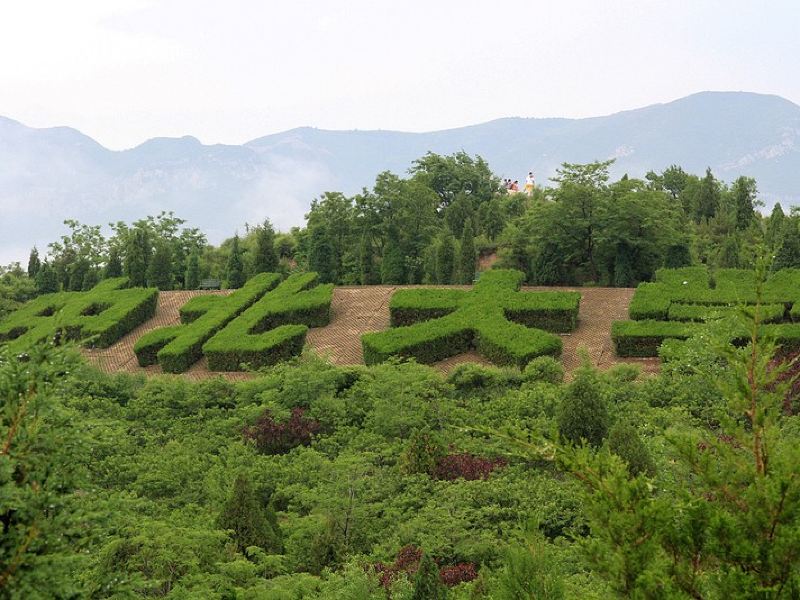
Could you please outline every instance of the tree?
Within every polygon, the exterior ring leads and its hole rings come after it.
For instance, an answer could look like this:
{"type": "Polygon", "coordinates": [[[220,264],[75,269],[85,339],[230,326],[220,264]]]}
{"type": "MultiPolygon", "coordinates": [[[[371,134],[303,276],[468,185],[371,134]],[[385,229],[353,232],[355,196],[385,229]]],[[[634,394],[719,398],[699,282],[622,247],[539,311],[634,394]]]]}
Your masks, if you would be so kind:
{"type": "Polygon", "coordinates": [[[371,285],[380,283],[380,274],[377,268],[373,243],[371,237],[368,233],[364,233],[361,240],[360,255],[360,278],[362,285],[371,285]]]}
{"type": "Polygon", "coordinates": [[[767,221],[766,234],[765,241],[770,248],[777,248],[780,244],[783,238],[783,234],[787,219],[781,207],[780,203],[776,203],[770,216],[767,221]]]}
{"type": "Polygon", "coordinates": [[[59,286],[57,277],[55,272],[47,260],[45,260],[38,271],[35,280],[37,291],[41,294],[54,293],[59,291],[59,286]]]}
{"type": "Polygon", "coordinates": [[[680,242],[682,243],[672,244],[668,247],[665,255],[664,266],[667,268],[678,268],[691,265],[691,256],[689,246],[686,242],[680,242]]]}
{"type": "Polygon", "coordinates": [[[230,252],[226,267],[227,287],[231,289],[241,288],[245,282],[244,267],[242,253],[240,246],[238,234],[234,236],[230,249],[230,252]]]}
{"type": "Polygon", "coordinates": [[[310,236],[308,256],[308,266],[311,271],[317,272],[319,278],[322,283],[335,283],[337,280],[336,264],[333,245],[330,238],[327,227],[323,225],[317,225],[310,228],[310,236]]]}
{"type": "Polygon", "coordinates": [[[800,268],[800,235],[791,231],[787,231],[783,236],[783,240],[775,256],[772,266],[772,270],[776,271],[787,268],[800,268]]]}
{"type": "Polygon", "coordinates": [[[739,268],[742,266],[740,256],[740,242],[737,235],[731,234],[726,237],[720,250],[717,262],[717,266],[721,268],[739,268]]]}
{"type": "Polygon", "coordinates": [[[147,275],[147,282],[150,287],[157,287],[159,290],[166,291],[173,289],[172,259],[172,254],[169,245],[163,241],[159,241],[156,245],[154,253],[148,266],[147,275]]]}
{"type": "Polygon", "coordinates": [[[453,283],[455,252],[455,241],[451,233],[446,230],[440,237],[436,245],[435,264],[436,283],[446,285],[453,283]]]}
{"type": "Polygon", "coordinates": [[[539,530],[527,532],[526,544],[512,544],[506,551],[503,570],[499,574],[496,586],[491,596],[492,600],[562,600],[565,595],[561,574],[544,537],[539,530]]]}
{"type": "Polygon", "coordinates": [[[629,472],[632,477],[642,474],[650,476],[655,475],[655,465],[647,448],[641,440],[635,427],[624,421],[618,421],[610,430],[608,438],[609,449],[626,463],[629,472]]]}
{"type": "Polygon", "coordinates": [[[563,256],[554,242],[546,242],[539,249],[535,256],[530,268],[530,280],[533,285],[558,285],[566,282],[566,278],[563,271],[563,256]]]}
{"type": "Polygon", "coordinates": [[[475,275],[475,265],[476,255],[474,241],[474,231],[471,219],[467,219],[464,225],[462,233],[459,251],[459,259],[458,270],[459,282],[463,284],[469,284],[473,282],[475,275]]]}
{"type": "Polygon", "coordinates": [[[473,157],[462,151],[448,156],[443,156],[430,152],[420,159],[415,160],[410,171],[415,178],[422,181],[438,195],[441,208],[445,208],[460,194],[466,194],[476,199],[476,204],[490,200],[500,188],[498,178],[494,176],[485,160],[479,156],[473,157]]]}
{"type": "Polygon", "coordinates": [[[623,241],[617,243],[616,255],[614,261],[614,287],[632,287],[636,280],[636,275],[634,271],[634,252],[630,245],[623,241]]]}
{"type": "Polygon", "coordinates": [[[745,230],[750,226],[755,217],[755,212],[757,188],[755,179],[748,177],[741,176],[734,181],[730,191],[732,198],[736,216],[736,227],[740,230],[745,230]]]}
{"type": "Polygon", "coordinates": [[[104,278],[113,278],[122,276],[123,272],[122,262],[120,256],[119,251],[116,246],[112,246],[109,251],[109,256],[104,271],[104,278]]]}
{"type": "Polygon", "coordinates": [[[147,280],[147,273],[151,252],[150,240],[147,232],[142,228],[137,227],[129,232],[126,248],[125,273],[130,281],[130,285],[134,287],[145,287],[147,280]]]}
{"type": "Polygon", "coordinates": [[[199,251],[195,248],[189,256],[187,268],[184,281],[184,289],[189,290],[193,290],[198,288],[200,283],[199,268],[199,251]]]}
{"type": "Polygon", "coordinates": [[[236,478],[231,494],[223,507],[217,521],[218,528],[232,530],[232,537],[242,553],[249,547],[256,546],[274,554],[282,553],[282,544],[275,512],[259,498],[246,475],[240,473],[236,478]]]}
{"type": "Polygon", "coordinates": [[[406,283],[405,263],[405,258],[398,241],[395,235],[390,234],[387,240],[381,265],[381,271],[382,283],[387,284],[402,284],[406,283]]]}
{"type": "Polygon", "coordinates": [[[720,205],[721,192],[719,183],[713,175],[710,168],[707,168],[705,176],[700,182],[699,190],[696,198],[695,213],[695,221],[699,223],[702,219],[710,219],[715,216],[720,205]]]}
{"type": "Polygon", "coordinates": [[[255,254],[253,260],[253,273],[272,272],[276,272],[278,268],[278,256],[275,247],[275,233],[272,225],[269,220],[265,220],[263,224],[256,229],[256,245],[255,254]]]}
{"type": "Polygon", "coordinates": [[[595,447],[599,447],[606,436],[608,429],[608,415],[602,385],[596,373],[591,367],[585,365],[576,370],[574,379],[564,390],[557,414],[557,420],[559,433],[562,438],[571,443],[578,444],[583,440],[595,447]]]}
{"type": "Polygon", "coordinates": [[[428,552],[424,552],[420,561],[419,567],[414,578],[414,585],[411,600],[446,600],[447,596],[447,589],[440,580],[439,569],[428,552]]]}
{"type": "Polygon", "coordinates": [[[29,257],[27,268],[27,274],[31,279],[35,279],[36,275],[41,267],[41,263],[38,251],[36,247],[34,246],[31,251],[29,257]]]}

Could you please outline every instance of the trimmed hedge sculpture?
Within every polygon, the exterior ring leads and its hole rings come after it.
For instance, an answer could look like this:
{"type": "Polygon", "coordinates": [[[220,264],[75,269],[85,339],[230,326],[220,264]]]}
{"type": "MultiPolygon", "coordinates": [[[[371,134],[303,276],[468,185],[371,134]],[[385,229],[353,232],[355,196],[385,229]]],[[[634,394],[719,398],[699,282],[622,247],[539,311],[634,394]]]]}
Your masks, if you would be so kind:
{"type": "Polygon", "coordinates": [[[129,279],[121,277],[104,280],[87,292],[60,292],[37,297],[6,317],[0,324],[0,344],[4,344],[13,352],[21,352],[31,345],[59,334],[65,339],[80,341],[87,347],[105,348],[113,344],[136,327],[154,316],[159,290],[147,288],[126,288],[129,279]]]}
{"type": "MultiPolygon", "coordinates": [[[[719,269],[712,276],[706,267],[689,267],[678,269],[661,269],[656,274],[656,282],[639,284],[629,307],[630,321],[615,322],[612,328],[612,337],[618,356],[657,357],[661,343],[668,339],[684,340],[697,332],[701,322],[729,316],[742,309],[752,314],[757,298],[754,272],[747,270],[719,269]]],[[[773,274],[765,283],[762,290],[760,314],[764,332],[774,337],[778,344],[794,348],[800,345],[800,269],[786,269],[773,274]]],[[[732,343],[745,343],[748,336],[746,331],[733,334],[732,343]]]]}
{"type": "Polygon", "coordinates": [[[165,372],[178,373],[184,372],[202,357],[203,344],[280,282],[280,275],[272,273],[261,273],[248,280],[244,286],[227,296],[219,295],[198,296],[190,300],[180,309],[181,319],[184,324],[157,329],[147,333],[136,342],[134,350],[140,366],[148,366],[157,362],[165,372]]]}
{"type": "Polygon", "coordinates": [[[525,274],[514,270],[491,270],[484,273],[472,291],[439,288],[398,290],[389,302],[392,329],[362,335],[365,364],[376,364],[394,356],[412,357],[422,363],[432,363],[474,348],[489,360],[498,364],[523,366],[535,357],[545,355],[559,356],[561,352],[561,339],[552,333],[571,331],[576,327],[580,296],[578,292],[519,292],[525,274]]]}
{"type": "Polygon", "coordinates": [[[292,274],[274,290],[265,295],[213,337],[202,348],[208,362],[208,369],[215,371],[240,371],[244,365],[255,368],[274,364],[297,355],[302,351],[308,327],[320,327],[329,324],[333,284],[317,285],[318,277],[316,273],[292,274]]]}

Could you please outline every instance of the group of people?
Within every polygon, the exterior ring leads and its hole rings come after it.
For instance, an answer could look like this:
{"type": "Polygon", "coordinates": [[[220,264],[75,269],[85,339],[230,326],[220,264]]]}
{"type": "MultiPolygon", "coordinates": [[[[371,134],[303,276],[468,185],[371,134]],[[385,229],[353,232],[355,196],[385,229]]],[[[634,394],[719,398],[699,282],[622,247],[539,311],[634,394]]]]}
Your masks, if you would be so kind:
{"type": "MultiPolygon", "coordinates": [[[[519,180],[503,179],[503,185],[507,193],[517,193],[520,191],[519,186],[519,180]]],[[[534,177],[532,172],[529,172],[525,180],[524,192],[529,196],[532,196],[534,188],[534,177]]]]}

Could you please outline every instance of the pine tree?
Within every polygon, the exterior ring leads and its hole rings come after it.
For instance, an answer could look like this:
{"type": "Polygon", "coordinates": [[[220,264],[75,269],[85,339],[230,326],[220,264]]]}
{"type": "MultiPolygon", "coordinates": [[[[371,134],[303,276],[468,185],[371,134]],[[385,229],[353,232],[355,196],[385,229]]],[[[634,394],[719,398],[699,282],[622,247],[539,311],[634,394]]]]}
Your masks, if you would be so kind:
{"type": "Polygon", "coordinates": [[[387,240],[381,265],[381,273],[382,283],[387,284],[403,284],[406,282],[405,263],[404,256],[395,235],[390,234],[387,240]]]}
{"type": "Polygon", "coordinates": [[[459,258],[459,282],[463,284],[468,284],[472,283],[475,277],[475,265],[476,255],[474,241],[474,231],[471,218],[467,218],[463,226],[461,240],[459,258]]]}
{"type": "Polygon", "coordinates": [[[28,277],[32,279],[35,279],[38,272],[41,267],[41,263],[38,251],[34,245],[30,253],[27,269],[28,277]]]}
{"type": "Polygon", "coordinates": [[[84,279],[91,269],[91,266],[87,259],[81,258],[71,263],[68,268],[69,276],[69,282],[68,287],[69,291],[82,291],[84,288],[84,279]]]}
{"type": "Polygon", "coordinates": [[[800,268],[800,236],[796,232],[788,231],[783,234],[783,240],[775,256],[772,266],[772,270],[776,271],[787,268],[800,268]]]}
{"type": "Polygon", "coordinates": [[[136,228],[130,234],[126,246],[125,274],[129,278],[131,287],[145,287],[147,280],[147,271],[151,253],[149,237],[146,231],[140,228],[136,228]]]}
{"type": "Polygon", "coordinates": [[[337,282],[336,264],[333,244],[330,238],[327,228],[323,226],[317,225],[310,228],[309,253],[308,257],[309,269],[317,273],[322,283],[333,283],[337,282]]]}
{"type": "Polygon", "coordinates": [[[89,268],[85,273],[83,278],[82,285],[82,291],[86,291],[90,290],[99,283],[101,279],[99,270],[95,268],[89,268]]]}
{"type": "Polygon", "coordinates": [[[156,245],[155,251],[148,267],[147,274],[147,282],[149,287],[157,287],[159,290],[166,291],[173,289],[172,259],[172,253],[169,245],[164,241],[159,241],[156,245]]]}
{"type": "Polygon", "coordinates": [[[231,289],[241,288],[245,281],[243,259],[240,247],[238,233],[233,239],[226,268],[227,280],[227,287],[231,289]]]}
{"type": "Polygon", "coordinates": [[[194,249],[191,253],[189,257],[184,283],[184,289],[189,290],[193,290],[199,288],[199,253],[197,249],[194,249]]]}
{"type": "Polygon", "coordinates": [[[546,242],[542,248],[540,248],[531,264],[530,271],[530,280],[533,285],[556,285],[565,283],[566,278],[562,269],[563,263],[562,253],[557,245],[551,242],[546,242]]]}
{"type": "Polygon", "coordinates": [[[720,205],[720,199],[721,195],[719,185],[712,173],[710,168],[708,168],[705,177],[701,180],[696,202],[695,213],[695,221],[699,222],[704,219],[709,219],[715,216],[720,205]]]}
{"type": "Polygon", "coordinates": [[[447,596],[447,589],[441,581],[438,567],[428,553],[423,553],[417,572],[414,579],[414,585],[411,600],[446,600],[447,596]]]}
{"type": "Polygon", "coordinates": [[[736,223],[737,229],[742,230],[747,229],[751,224],[755,217],[755,206],[757,190],[755,179],[749,177],[739,176],[732,185],[731,192],[736,213],[736,223]]]}
{"type": "Polygon", "coordinates": [[[362,285],[372,285],[380,282],[380,275],[376,267],[373,242],[371,237],[368,233],[363,234],[361,241],[359,256],[360,262],[360,278],[362,285]]]}
{"type": "Polygon", "coordinates": [[[621,242],[617,244],[616,253],[614,264],[614,287],[632,287],[635,282],[634,261],[633,250],[629,244],[625,242],[621,242]]]}
{"type": "Polygon", "coordinates": [[[596,448],[601,445],[608,431],[608,414],[604,398],[602,385],[596,373],[591,367],[584,366],[576,369],[574,379],[564,390],[562,399],[558,409],[557,419],[559,432],[564,439],[577,444],[583,439],[596,448]]]}
{"type": "Polygon", "coordinates": [[[740,244],[736,235],[730,234],[725,239],[717,261],[717,266],[721,268],[741,268],[740,251],[740,244]]]}
{"type": "Polygon", "coordinates": [[[455,252],[455,241],[452,235],[449,231],[445,231],[442,235],[436,247],[435,267],[436,273],[436,283],[446,285],[453,283],[455,252]]]}
{"type": "Polygon", "coordinates": [[[54,270],[48,262],[44,261],[37,273],[35,280],[37,291],[41,294],[54,293],[59,291],[59,286],[57,276],[54,270]]]}
{"type": "Polygon", "coordinates": [[[655,465],[647,448],[643,443],[634,426],[619,420],[610,430],[608,438],[609,449],[626,462],[630,475],[634,477],[640,474],[645,474],[651,476],[655,475],[655,465]]]}
{"type": "Polygon", "coordinates": [[[263,224],[256,229],[256,244],[255,255],[253,261],[253,270],[254,274],[268,272],[277,272],[279,261],[277,253],[275,249],[275,233],[272,225],[269,220],[265,220],[263,224]]]}
{"type": "Polygon", "coordinates": [[[775,248],[779,246],[782,240],[784,230],[786,223],[786,216],[781,207],[780,203],[776,203],[770,216],[767,222],[765,241],[770,248],[775,248]]]}
{"type": "Polygon", "coordinates": [[[270,553],[276,554],[282,552],[282,544],[276,517],[274,511],[260,499],[245,475],[241,474],[236,477],[231,495],[223,507],[217,521],[218,528],[231,530],[233,539],[242,553],[248,547],[255,546],[259,547],[270,553]]]}
{"type": "Polygon", "coordinates": [[[112,246],[109,251],[109,256],[105,267],[104,274],[104,278],[113,278],[122,276],[123,270],[119,252],[116,246],[112,246]]]}
{"type": "Polygon", "coordinates": [[[691,256],[688,244],[684,243],[669,245],[666,252],[664,266],[667,268],[678,268],[691,265],[691,256]]]}

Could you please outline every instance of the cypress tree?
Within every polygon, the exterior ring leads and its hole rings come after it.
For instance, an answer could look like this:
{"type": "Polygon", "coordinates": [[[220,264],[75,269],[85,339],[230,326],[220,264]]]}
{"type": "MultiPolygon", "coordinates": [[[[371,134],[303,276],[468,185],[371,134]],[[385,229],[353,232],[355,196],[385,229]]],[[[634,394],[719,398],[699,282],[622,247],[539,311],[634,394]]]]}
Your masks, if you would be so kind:
{"type": "Polygon", "coordinates": [[[671,245],[667,248],[664,265],[667,268],[678,268],[691,265],[691,258],[689,245],[683,242],[671,245]]]}
{"type": "Polygon", "coordinates": [[[231,495],[223,507],[217,521],[218,528],[232,530],[232,537],[240,551],[244,551],[247,547],[254,546],[260,547],[269,553],[282,553],[282,543],[274,512],[270,507],[266,506],[258,496],[245,475],[241,474],[236,477],[231,495]]]}
{"type": "Polygon", "coordinates": [[[150,287],[156,287],[160,290],[165,291],[173,290],[172,253],[170,247],[164,240],[157,242],[155,250],[147,270],[147,282],[150,287]]]}
{"type": "Polygon", "coordinates": [[[469,284],[473,282],[475,275],[475,264],[476,256],[474,242],[474,231],[471,218],[467,218],[463,226],[461,239],[459,259],[459,282],[463,284],[469,284]]]}
{"type": "Polygon", "coordinates": [[[447,596],[447,589],[441,581],[438,567],[428,553],[423,553],[417,572],[414,579],[414,585],[411,600],[446,600],[447,596]]]}
{"type": "Polygon", "coordinates": [[[189,257],[184,283],[184,289],[189,290],[193,290],[199,288],[199,254],[197,249],[194,249],[191,253],[189,257]]]}
{"type": "Polygon", "coordinates": [[[592,368],[585,366],[576,370],[574,379],[564,390],[562,399],[557,412],[557,420],[559,432],[564,439],[577,444],[583,439],[593,446],[597,447],[601,445],[608,431],[608,415],[603,393],[602,385],[596,373],[592,368]]]}
{"type": "Polygon", "coordinates": [[[91,290],[94,286],[98,284],[101,279],[99,270],[95,268],[89,268],[85,273],[83,278],[82,285],[82,291],[86,291],[91,290]]]}
{"type": "Polygon", "coordinates": [[[41,267],[41,262],[39,256],[38,249],[34,246],[30,252],[27,270],[28,278],[35,279],[38,272],[41,267]]]}
{"type": "Polygon", "coordinates": [[[372,285],[380,282],[380,276],[377,270],[375,259],[373,242],[369,233],[364,233],[361,240],[360,251],[359,255],[360,261],[360,278],[362,285],[372,285]]]}
{"type": "Polygon", "coordinates": [[[37,291],[41,294],[54,293],[59,291],[59,286],[57,276],[54,270],[48,262],[44,261],[37,273],[35,280],[37,291]]]}
{"type": "Polygon", "coordinates": [[[800,268],[800,236],[796,232],[788,231],[784,233],[782,243],[776,255],[772,265],[772,270],[776,271],[787,268],[800,268]]]}
{"type": "Polygon", "coordinates": [[[778,247],[782,240],[786,219],[785,213],[783,211],[780,203],[776,203],[768,220],[766,231],[766,240],[765,240],[769,247],[774,248],[778,247]]]}
{"type": "Polygon", "coordinates": [[[647,448],[641,440],[636,429],[630,424],[619,421],[611,429],[608,437],[609,449],[626,462],[630,475],[634,477],[640,474],[645,474],[651,476],[655,475],[655,465],[647,448]]]}
{"type": "Polygon", "coordinates": [[[254,274],[266,272],[277,272],[279,260],[275,247],[275,233],[272,225],[269,220],[265,220],[263,224],[256,229],[256,244],[255,255],[253,261],[253,270],[254,274]]]}
{"type": "Polygon", "coordinates": [[[104,274],[104,278],[113,278],[122,276],[123,270],[122,263],[120,258],[119,251],[116,246],[112,246],[109,251],[109,256],[105,267],[104,274]]]}
{"type": "Polygon", "coordinates": [[[322,283],[336,283],[336,267],[334,253],[334,248],[329,235],[327,228],[323,226],[317,225],[311,228],[309,244],[309,253],[308,257],[309,269],[317,273],[322,283]]]}
{"type": "Polygon", "coordinates": [[[405,271],[405,259],[401,249],[394,235],[390,234],[387,240],[381,265],[381,273],[382,283],[387,284],[403,284],[406,282],[405,271]]]}
{"type": "Polygon", "coordinates": [[[614,264],[614,287],[632,287],[635,282],[634,261],[633,250],[629,244],[625,242],[621,242],[617,244],[616,253],[614,264]]]}
{"type": "Polygon", "coordinates": [[[546,242],[542,248],[540,248],[531,264],[530,273],[530,280],[533,285],[555,285],[564,283],[566,279],[562,269],[563,261],[562,254],[556,244],[551,242],[546,242]]]}
{"type": "Polygon", "coordinates": [[[441,284],[450,284],[453,282],[455,253],[455,245],[453,235],[448,231],[444,231],[436,247],[435,269],[436,273],[436,283],[441,284]]]}
{"type": "Polygon", "coordinates": [[[130,280],[131,287],[145,287],[147,280],[147,271],[150,258],[150,244],[148,235],[146,231],[140,228],[135,228],[130,234],[127,241],[126,248],[125,273],[130,280]]]}
{"type": "Polygon", "coordinates": [[[703,219],[709,219],[715,216],[720,205],[720,197],[721,195],[718,183],[712,173],[710,168],[707,168],[706,174],[701,181],[697,197],[695,211],[695,221],[699,222],[703,219]]]}
{"type": "Polygon", "coordinates": [[[747,229],[753,221],[755,214],[755,202],[757,191],[756,183],[755,179],[748,177],[740,176],[733,184],[731,191],[733,198],[733,202],[736,213],[736,223],[737,229],[742,230],[747,229]]]}
{"type": "Polygon", "coordinates": [[[240,247],[238,234],[236,234],[231,245],[230,253],[226,268],[227,278],[227,287],[231,289],[240,288],[245,283],[244,268],[242,254],[240,247]]]}
{"type": "Polygon", "coordinates": [[[84,288],[84,279],[92,268],[87,259],[81,258],[69,265],[68,272],[69,272],[68,287],[69,291],[82,291],[84,288]]]}
{"type": "Polygon", "coordinates": [[[738,268],[741,266],[740,261],[740,246],[738,238],[734,235],[728,235],[725,240],[719,254],[717,266],[721,268],[738,268]]]}

